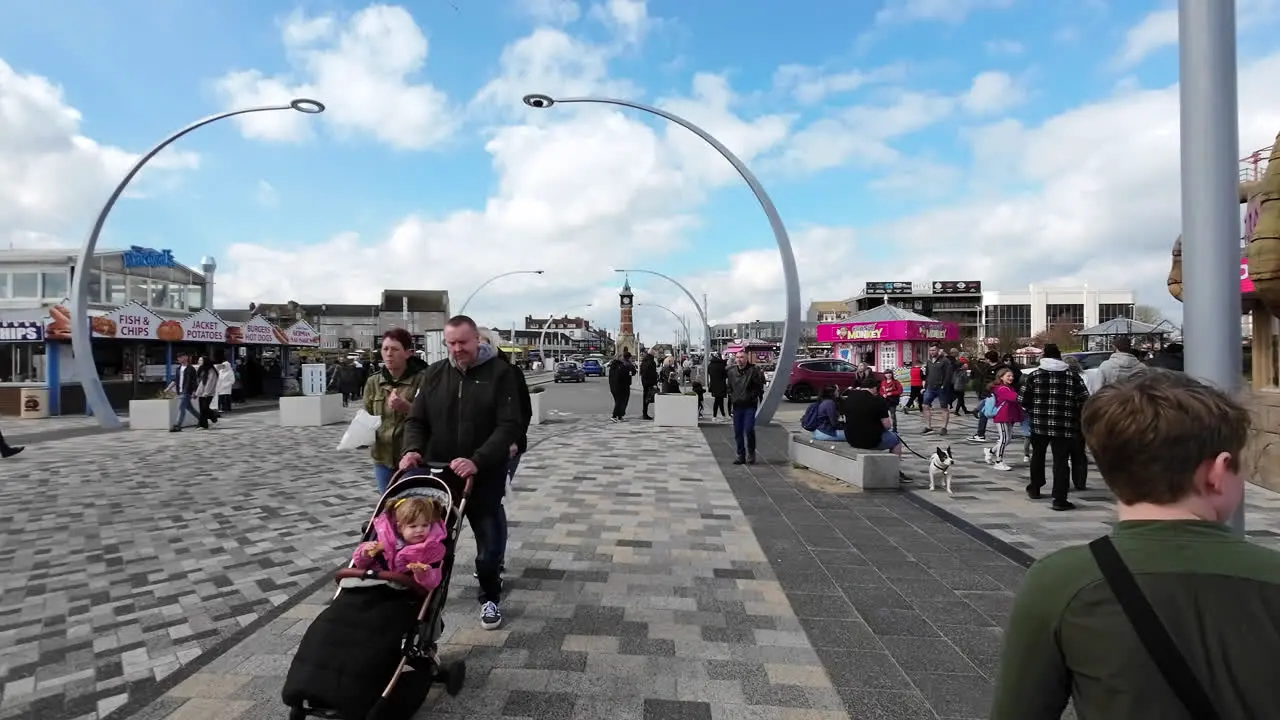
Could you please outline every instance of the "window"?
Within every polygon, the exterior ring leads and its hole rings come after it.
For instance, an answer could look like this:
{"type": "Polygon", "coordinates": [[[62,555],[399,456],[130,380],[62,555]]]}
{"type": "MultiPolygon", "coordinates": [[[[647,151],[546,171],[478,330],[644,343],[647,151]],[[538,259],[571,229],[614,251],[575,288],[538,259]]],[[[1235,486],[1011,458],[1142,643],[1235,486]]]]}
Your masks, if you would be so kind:
{"type": "Polygon", "coordinates": [[[1098,320],[1100,324],[1116,318],[1128,318],[1132,319],[1134,316],[1134,305],[1130,303],[1122,303],[1118,304],[1099,304],[1098,309],[1098,320]]]}
{"type": "Polygon", "coordinates": [[[102,302],[112,306],[120,306],[127,303],[126,294],[125,278],[121,275],[107,274],[105,278],[104,291],[102,297],[102,302]]]}
{"type": "Polygon", "coordinates": [[[127,298],[126,302],[138,302],[145,305],[149,304],[150,298],[148,294],[148,282],[147,278],[134,276],[127,276],[126,280],[127,288],[127,298]]]}
{"type": "Polygon", "coordinates": [[[802,367],[809,372],[816,372],[820,373],[825,372],[832,372],[835,363],[828,361],[805,362],[802,367]]]}
{"type": "Polygon", "coordinates": [[[11,274],[11,297],[16,298],[40,298],[40,277],[39,273],[33,272],[22,272],[11,274]]]}
{"type": "Polygon", "coordinates": [[[41,273],[42,289],[43,298],[59,300],[67,299],[69,294],[68,281],[68,273],[64,270],[57,271],[48,271],[41,273]]]}
{"type": "Polygon", "coordinates": [[[0,382],[41,382],[45,380],[45,346],[40,343],[2,343],[0,347],[0,382]]]}
{"type": "Polygon", "coordinates": [[[1084,304],[1047,304],[1046,309],[1046,323],[1050,325],[1064,323],[1080,327],[1084,325],[1084,304]]]}
{"type": "Polygon", "coordinates": [[[100,271],[96,270],[90,270],[87,280],[86,291],[87,302],[92,303],[101,303],[102,299],[102,275],[100,271]]]}
{"type": "Polygon", "coordinates": [[[897,343],[887,342],[880,344],[879,369],[884,370],[893,368],[897,366],[897,343]]]}
{"type": "Polygon", "coordinates": [[[186,309],[194,311],[202,308],[201,292],[202,288],[198,285],[187,285],[186,288],[186,309]]]}
{"type": "Polygon", "coordinates": [[[858,371],[855,365],[845,362],[836,361],[831,363],[832,367],[832,371],[836,372],[851,373],[858,371]]]}
{"type": "Polygon", "coordinates": [[[1007,305],[990,305],[985,308],[986,314],[985,327],[984,331],[987,337],[992,337],[1013,339],[1030,337],[1032,333],[1031,322],[1031,306],[1027,304],[1011,304],[1007,305]]]}
{"type": "Polygon", "coordinates": [[[10,292],[10,275],[0,273],[0,298],[7,298],[11,297],[10,292]]]}

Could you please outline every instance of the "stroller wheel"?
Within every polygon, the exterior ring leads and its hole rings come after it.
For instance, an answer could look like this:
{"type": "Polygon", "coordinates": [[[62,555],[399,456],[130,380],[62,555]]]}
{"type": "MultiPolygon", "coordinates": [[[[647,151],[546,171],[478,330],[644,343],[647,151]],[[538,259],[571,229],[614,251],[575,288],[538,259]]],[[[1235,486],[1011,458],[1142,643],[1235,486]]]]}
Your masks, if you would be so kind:
{"type": "Polygon", "coordinates": [[[466,672],[466,665],[465,661],[458,661],[449,668],[445,679],[446,691],[449,696],[455,696],[459,694],[463,688],[465,682],[466,672]]]}

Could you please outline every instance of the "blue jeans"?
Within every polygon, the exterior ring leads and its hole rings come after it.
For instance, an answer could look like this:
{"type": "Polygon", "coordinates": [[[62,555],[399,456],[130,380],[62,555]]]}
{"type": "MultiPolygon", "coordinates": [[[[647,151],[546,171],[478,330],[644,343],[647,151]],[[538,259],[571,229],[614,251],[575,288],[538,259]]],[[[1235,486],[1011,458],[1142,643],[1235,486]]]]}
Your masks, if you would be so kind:
{"type": "Polygon", "coordinates": [[[845,434],[843,430],[837,429],[832,435],[819,430],[815,430],[811,433],[814,440],[825,441],[845,441],[845,434]]]}
{"type": "Polygon", "coordinates": [[[743,459],[748,453],[754,454],[756,450],[756,439],[755,428],[756,406],[740,407],[734,406],[733,411],[733,424],[737,456],[743,459]]]}
{"type": "Polygon", "coordinates": [[[985,433],[990,419],[983,413],[979,412],[978,423],[977,425],[976,436],[981,437],[985,437],[985,433]]]}
{"type": "Polygon", "coordinates": [[[380,464],[374,463],[374,478],[380,495],[384,493],[388,487],[392,478],[396,472],[395,468],[380,464]]]}
{"type": "Polygon", "coordinates": [[[201,416],[193,403],[193,399],[191,395],[184,394],[179,397],[179,405],[177,411],[177,417],[174,423],[175,427],[181,428],[186,413],[190,413],[195,419],[198,425],[201,420],[201,416]]]}
{"type": "Polygon", "coordinates": [[[500,603],[502,586],[500,575],[501,568],[504,563],[508,529],[505,508],[500,502],[489,507],[468,506],[466,514],[476,543],[477,552],[475,561],[476,571],[480,587],[480,602],[500,603]]]}

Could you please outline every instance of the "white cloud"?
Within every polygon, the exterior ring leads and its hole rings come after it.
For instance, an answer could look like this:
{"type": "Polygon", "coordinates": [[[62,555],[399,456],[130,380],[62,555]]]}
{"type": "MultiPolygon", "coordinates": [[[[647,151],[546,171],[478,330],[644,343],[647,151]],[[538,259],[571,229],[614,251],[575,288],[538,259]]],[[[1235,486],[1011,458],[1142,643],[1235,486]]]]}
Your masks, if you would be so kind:
{"type": "Polygon", "coordinates": [[[1178,45],[1178,10],[1175,8],[1156,11],[1148,14],[1141,21],[1126,32],[1122,47],[1115,61],[1116,66],[1122,69],[1134,66],[1156,51],[1168,47],[1178,45]]]}
{"type": "Polygon", "coordinates": [[[995,71],[987,71],[975,76],[968,91],[962,96],[961,103],[968,112],[978,115],[984,115],[1004,112],[1025,100],[1025,91],[1015,79],[1007,73],[995,71]]]}
{"type": "MultiPolygon", "coordinates": [[[[284,102],[297,97],[312,97],[327,104],[327,111],[318,118],[338,135],[367,134],[396,148],[412,150],[427,149],[447,139],[458,125],[445,94],[428,83],[415,83],[413,77],[424,68],[428,55],[428,40],[407,10],[398,6],[373,5],[344,19],[331,14],[313,18],[295,12],[283,25],[281,35],[294,73],[284,76],[268,76],[258,70],[241,70],[229,73],[217,81],[216,90],[229,109],[284,102]]],[[[236,120],[246,137],[274,141],[297,141],[307,138],[318,119],[295,112],[269,112],[245,116],[236,120]]]]}
{"type": "Polygon", "coordinates": [[[591,12],[592,17],[600,21],[613,31],[623,43],[635,45],[641,41],[650,28],[653,20],[648,14],[646,0],[605,0],[602,4],[593,5],[591,12]]]}
{"type": "Polygon", "coordinates": [[[265,207],[273,207],[277,205],[279,200],[277,191],[269,182],[264,179],[260,179],[257,185],[255,195],[255,199],[257,203],[265,207]]]}
{"type": "Polygon", "coordinates": [[[521,11],[536,22],[557,25],[566,25],[579,19],[581,12],[579,4],[574,0],[518,0],[517,4],[521,11]]]}
{"type": "Polygon", "coordinates": [[[781,160],[782,165],[793,172],[808,173],[853,163],[875,167],[893,164],[901,158],[890,141],[931,126],[951,116],[958,104],[955,98],[932,93],[902,91],[890,104],[854,106],[840,111],[833,116],[821,119],[803,128],[791,138],[781,160]]]}
{"type": "Polygon", "coordinates": [[[530,118],[530,109],[522,103],[522,98],[529,93],[543,93],[560,97],[579,95],[629,96],[633,94],[630,83],[611,79],[608,74],[610,50],[573,37],[560,29],[540,28],[504,47],[500,59],[498,76],[486,83],[475,95],[471,105],[477,110],[496,109],[505,117],[530,118]]]}
{"type": "Polygon", "coordinates": [[[973,12],[990,9],[1004,9],[1012,6],[1014,0],[886,0],[882,8],[877,14],[875,20],[877,24],[902,23],[924,21],[932,21],[956,24],[962,22],[973,12]]]}
{"type": "MultiPolygon", "coordinates": [[[[88,233],[92,219],[115,186],[137,159],[138,155],[114,146],[101,144],[80,133],[81,113],[67,103],[61,88],[39,75],[19,73],[0,58],[0,247],[43,247],[76,243],[88,233]]],[[[145,197],[157,184],[173,177],[170,171],[195,169],[200,159],[193,153],[167,150],[152,160],[131,186],[125,199],[145,197]]]]}
{"type": "Polygon", "coordinates": [[[781,67],[775,72],[773,80],[774,87],[789,94],[800,104],[815,104],[835,95],[851,92],[867,85],[903,79],[906,69],[900,65],[888,66],[865,71],[856,69],[842,72],[827,73],[819,68],[801,65],[789,64],[781,67]]]}

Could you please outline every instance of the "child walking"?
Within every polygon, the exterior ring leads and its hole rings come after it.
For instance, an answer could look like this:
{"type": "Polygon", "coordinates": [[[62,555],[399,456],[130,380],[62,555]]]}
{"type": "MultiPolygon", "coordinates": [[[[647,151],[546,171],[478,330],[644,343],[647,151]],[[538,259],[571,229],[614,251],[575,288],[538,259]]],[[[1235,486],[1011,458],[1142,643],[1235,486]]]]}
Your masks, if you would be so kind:
{"type": "Polygon", "coordinates": [[[1005,461],[1005,453],[1012,441],[1014,427],[1022,422],[1022,409],[1017,400],[1017,394],[1012,386],[1014,379],[1012,371],[1006,368],[998,373],[991,388],[991,401],[995,407],[995,413],[992,420],[997,430],[997,439],[994,448],[983,448],[984,460],[998,470],[1008,471],[1013,469],[1005,461]]]}
{"type": "Polygon", "coordinates": [[[438,503],[422,496],[394,500],[389,509],[373,520],[377,541],[361,543],[356,549],[353,556],[354,568],[369,569],[377,566],[391,572],[411,573],[415,581],[425,589],[432,590],[440,585],[442,578],[440,564],[445,555],[444,540],[447,534],[444,522],[444,512],[438,503]]]}

